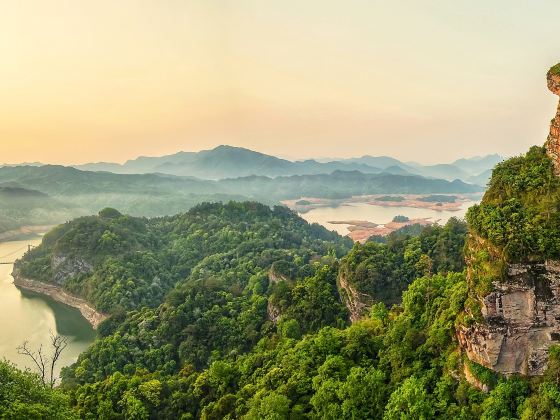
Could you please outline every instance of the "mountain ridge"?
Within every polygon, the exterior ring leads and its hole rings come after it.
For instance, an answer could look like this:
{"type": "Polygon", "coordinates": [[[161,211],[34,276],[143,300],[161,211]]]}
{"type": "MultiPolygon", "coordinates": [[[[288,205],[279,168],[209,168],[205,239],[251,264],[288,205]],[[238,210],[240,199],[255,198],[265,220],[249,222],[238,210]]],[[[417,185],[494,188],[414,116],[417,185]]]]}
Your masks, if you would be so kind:
{"type": "Polygon", "coordinates": [[[122,164],[107,162],[90,163],[72,166],[78,169],[93,171],[104,171],[127,174],[136,173],[162,173],[180,176],[193,176],[198,178],[215,180],[253,175],[262,175],[271,177],[297,175],[329,174],[337,170],[353,171],[358,170],[364,173],[381,173],[385,172],[418,175],[449,180],[459,179],[468,183],[472,177],[477,176],[482,179],[482,184],[488,180],[481,176],[503,158],[498,155],[477,156],[472,158],[462,158],[450,163],[431,165],[405,163],[393,157],[364,155],[360,157],[340,159],[317,159],[289,160],[241,147],[225,145],[221,145],[214,148],[197,152],[181,151],[173,154],[156,157],[144,156],[128,160],[122,164]]]}

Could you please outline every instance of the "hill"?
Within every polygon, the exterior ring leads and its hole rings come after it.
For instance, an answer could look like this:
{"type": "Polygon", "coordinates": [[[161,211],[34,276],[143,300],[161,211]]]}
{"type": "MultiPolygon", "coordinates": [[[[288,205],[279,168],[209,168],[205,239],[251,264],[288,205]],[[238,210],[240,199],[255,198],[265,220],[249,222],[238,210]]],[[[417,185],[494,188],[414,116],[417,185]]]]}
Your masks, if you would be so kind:
{"type": "Polygon", "coordinates": [[[276,177],[281,176],[330,174],[335,171],[359,171],[366,174],[376,174],[385,173],[407,175],[418,175],[431,178],[438,178],[452,181],[458,179],[468,183],[472,177],[490,169],[502,158],[497,155],[458,160],[452,163],[435,165],[424,165],[413,163],[404,163],[392,157],[366,155],[358,158],[292,161],[253,151],[245,148],[222,145],[210,150],[195,152],[181,152],[171,155],[156,157],[140,157],[122,164],[108,163],[93,163],[74,166],[79,169],[90,171],[105,171],[124,174],[159,173],[180,176],[191,176],[203,179],[220,180],[218,179],[254,176],[276,177]]]}
{"type": "MultiPolygon", "coordinates": [[[[413,273],[395,283],[390,279],[391,294],[381,284],[388,275],[399,279],[403,264],[418,273],[452,269],[459,258],[465,234],[452,237],[439,227],[423,229],[420,240],[410,236],[395,236],[395,243],[358,245],[341,261],[352,243],[317,225],[310,225],[282,206],[272,209],[256,203],[199,205],[186,214],[158,219],[137,219],[108,208],[95,217],[82,218],[59,227],[46,235],[41,245],[30,252],[16,265],[16,275],[52,282],[87,299],[113,316],[99,326],[100,337],[71,368],[64,370],[63,389],[72,394],[72,402],[80,417],[127,416],[140,412],[144,417],[163,418],[223,418],[232,417],[261,418],[272,412],[277,419],[295,415],[325,417],[325,404],[351,418],[370,418],[383,411],[401,413],[402,405],[393,401],[391,389],[412,386],[409,372],[397,364],[422,356],[431,361],[432,377],[450,379],[444,368],[449,353],[441,350],[454,340],[448,320],[455,315],[457,301],[462,302],[464,278],[461,274],[437,275],[412,282],[403,299],[403,308],[389,314],[380,302],[387,298],[391,303],[412,280],[413,273]],[[371,298],[371,318],[349,324],[349,302],[340,298],[338,284],[342,275],[371,298]],[[134,395],[134,406],[125,403],[126,395],[134,395]],[[405,334],[417,337],[408,344],[405,334]],[[430,322],[427,313],[439,314],[430,322]],[[340,395],[326,391],[341,388],[340,395]],[[419,338],[425,335],[435,338],[426,341],[419,338]],[[438,262],[431,266],[427,261],[432,258],[438,262]],[[423,319],[417,326],[410,322],[423,319]]],[[[417,375],[428,369],[426,365],[416,365],[417,375]]]]}
{"type": "Polygon", "coordinates": [[[51,197],[39,191],[13,186],[4,186],[0,184],[0,233],[4,233],[28,225],[54,225],[73,218],[87,213],[82,209],[76,206],[51,197]]]}
{"type": "Polygon", "coordinates": [[[50,220],[56,223],[85,214],[94,214],[104,207],[112,207],[135,216],[161,216],[183,212],[197,204],[207,201],[214,202],[251,199],[270,204],[278,204],[282,200],[310,196],[321,198],[339,198],[363,194],[390,193],[464,193],[480,191],[478,187],[458,181],[451,182],[424,178],[417,176],[395,175],[386,173],[376,174],[365,174],[358,171],[335,171],[331,174],[309,175],[270,178],[253,176],[215,181],[161,174],[118,174],[107,172],[82,171],[74,168],[54,165],[34,166],[0,167],[0,185],[35,191],[35,194],[47,194],[50,198],[41,203],[41,199],[28,197],[27,207],[22,201],[17,207],[23,209],[19,222],[0,217],[0,221],[4,226],[17,227],[26,224],[34,224],[42,218],[30,217],[33,209],[43,208],[54,209],[64,210],[64,215],[52,214],[50,220]]]}
{"type": "Polygon", "coordinates": [[[210,150],[205,150],[198,152],[179,152],[175,154],[159,157],[141,157],[128,161],[122,165],[106,163],[88,164],[75,166],[79,169],[101,171],[108,171],[116,173],[160,173],[181,176],[192,176],[204,179],[218,179],[256,175],[269,177],[312,174],[327,174],[337,170],[358,170],[368,173],[381,173],[381,169],[366,164],[335,162],[320,162],[313,160],[298,161],[294,162],[250,150],[245,148],[222,145],[210,150]]]}

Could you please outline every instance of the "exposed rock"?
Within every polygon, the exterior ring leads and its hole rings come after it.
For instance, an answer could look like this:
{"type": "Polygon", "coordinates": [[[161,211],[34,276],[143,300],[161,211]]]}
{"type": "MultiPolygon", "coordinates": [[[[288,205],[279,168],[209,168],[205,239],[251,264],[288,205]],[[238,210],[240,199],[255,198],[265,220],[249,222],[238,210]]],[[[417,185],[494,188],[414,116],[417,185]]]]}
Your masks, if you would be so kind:
{"type": "Polygon", "coordinates": [[[340,272],[337,281],[338,290],[342,300],[349,312],[351,321],[353,322],[357,321],[367,314],[371,308],[372,303],[372,299],[369,295],[358,292],[356,289],[349,284],[343,272],[340,272]]]}
{"type": "Polygon", "coordinates": [[[12,274],[14,280],[14,284],[18,287],[38,293],[48,296],[57,301],[78,309],[84,318],[96,329],[101,322],[108,317],[104,314],[97,311],[84,300],[80,298],[71,295],[66,292],[59,286],[25,278],[20,275],[16,268],[12,274]]]}
{"type": "Polygon", "coordinates": [[[63,285],[66,281],[68,279],[80,274],[90,274],[93,270],[93,265],[82,258],[78,257],[69,256],[62,254],[52,256],[51,266],[53,273],[53,281],[59,285],[63,285]]]}
{"type": "Polygon", "coordinates": [[[539,375],[543,373],[547,363],[549,346],[560,341],[560,264],[557,260],[539,264],[509,264],[505,280],[492,282],[495,290],[481,300],[481,310],[485,322],[459,328],[457,334],[460,343],[470,360],[506,375],[517,373],[527,375],[539,375]]]}
{"type": "MultiPolygon", "coordinates": [[[[560,101],[559,103],[555,117],[551,120],[550,131],[545,145],[547,153],[554,163],[556,175],[560,175],[560,101]]],[[[560,96],[560,75],[552,69],[547,73],[547,83],[549,90],[555,94],[560,96]]]]}
{"type": "Polygon", "coordinates": [[[289,279],[283,275],[276,273],[272,267],[269,271],[268,276],[270,283],[275,284],[281,281],[289,281],[289,279]]]}
{"type": "Polygon", "coordinates": [[[281,316],[281,312],[280,309],[269,301],[268,300],[267,311],[267,315],[269,320],[276,324],[281,316]]]}

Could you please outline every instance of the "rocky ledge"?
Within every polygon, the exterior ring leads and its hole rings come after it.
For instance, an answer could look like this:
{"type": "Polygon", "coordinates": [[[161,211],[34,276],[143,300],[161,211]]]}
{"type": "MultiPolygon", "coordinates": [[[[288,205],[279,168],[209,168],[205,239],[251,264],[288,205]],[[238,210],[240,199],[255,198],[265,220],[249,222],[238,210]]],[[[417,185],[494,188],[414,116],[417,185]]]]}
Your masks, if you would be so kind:
{"type": "MultiPolygon", "coordinates": [[[[547,153],[554,163],[556,175],[560,175],[560,102],[555,116],[551,122],[549,134],[545,145],[547,153]]],[[[560,96],[560,73],[556,70],[554,66],[547,74],[547,85],[550,91],[555,94],[560,96]]]]}
{"type": "Polygon", "coordinates": [[[72,307],[78,309],[84,318],[96,329],[100,323],[106,319],[108,316],[97,311],[88,304],[85,300],[71,295],[66,292],[59,286],[38,281],[24,278],[15,269],[12,275],[14,279],[14,283],[17,287],[35,292],[44,295],[48,296],[57,301],[72,307]]]}
{"type": "Polygon", "coordinates": [[[372,298],[369,295],[358,292],[355,287],[349,284],[344,273],[339,273],[337,280],[337,285],[341,299],[347,308],[352,322],[355,322],[366,316],[371,309],[373,302],[372,298]]]}
{"type": "Polygon", "coordinates": [[[507,375],[511,374],[542,375],[547,365],[549,346],[560,341],[560,261],[548,261],[541,264],[508,264],[506,280],[493,282],[494,291],[482,299],[481,306],[484,322],[458,328],[457,335],[461,346],[466,352],[469,359],[495,371],[507,375]]]}

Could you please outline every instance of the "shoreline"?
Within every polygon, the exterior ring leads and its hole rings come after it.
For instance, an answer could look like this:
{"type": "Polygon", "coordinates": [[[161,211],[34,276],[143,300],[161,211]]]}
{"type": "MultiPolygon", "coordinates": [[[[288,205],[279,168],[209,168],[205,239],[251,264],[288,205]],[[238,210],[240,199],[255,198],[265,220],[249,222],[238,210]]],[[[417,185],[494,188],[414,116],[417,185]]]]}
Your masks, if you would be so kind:
{"type": "Polygon", "coordinates": [[[105,320],[108,316],[95,310],[90,304],[83,299],[71,295],[66,292],[59,286],[21,277],[15,268],[11,276],[14,278],[14,285],[17,287],[50,297],[54,300],[79,310],[81,314],[90,324],[96,330],[100,323],[105,320]]]}
{"type": "Polygon", "coordinates": [[[57,225],[26,225],[18,228],[6,231],[0,233],[0,242],[9,242],[13,241],[20,240],[20,238],[28,238],[29,236],[40,235],[45,233],[49,231],[57,225]]]}

